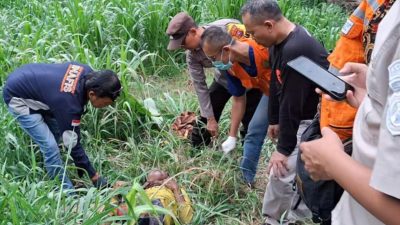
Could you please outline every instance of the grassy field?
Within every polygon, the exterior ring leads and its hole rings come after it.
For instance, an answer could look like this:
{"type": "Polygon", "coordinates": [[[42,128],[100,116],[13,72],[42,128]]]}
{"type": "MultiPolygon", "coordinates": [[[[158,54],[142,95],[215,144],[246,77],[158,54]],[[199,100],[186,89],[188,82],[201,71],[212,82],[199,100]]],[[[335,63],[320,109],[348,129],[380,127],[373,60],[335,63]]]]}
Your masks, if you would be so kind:
{"type": "MultiPolygon", "coordinates": [[[[256,190],[249,190],[240,180],[239,164],[241,156],[241,148],[226,157],[215,147],[193,150],[187,142],[170,133],[170,126],[175,116],[184,111],[198,111],[198,105],[193,89],[189,86],[182,52],[166,52],[167,38],[164,33],[169,20],[176,12],[187,10],[200,24],[224,17],[240,18],[238,11],[245,0],[224,0],[218,1],[206,0],[155,0],[151,1],[129,0],[2,0],[0,4],[0,81],[1,87],[7,75],[18,66],[31,62],[57,62],[74,60],[86,63],[96,69],[109,68],[117,71],[127,91],[115,105],[102,110],[96,110],[90,107],[84,118],[82,132],[85,148],[96,169],[112,181],[122,180],[137,184],[145,175],[146,171],[158,167],[175,174],[179,183],[186,187],[194,203],[195,215],[192,224],[261,224],[261,201],[266,182],[265,167],[272,145],[268,143],[262,155],[256,190]],[[153,98],[164,120],[160,128],[156,127],[143,110],[141,103],[145,98],[153,98]]],[[[66,198],[57,192],[58,182],[46,179],[41,156],[38,149],[9,116],[5,104],[0,104],[0,143],[1,147],[0,155],[0,224],[97,224],[116,221],[121,218],[107,216],[107,212],[113,208],[109,200],[114,193],[109,190],[98,191],[94,188],[80,189],[80,198],[66,198]]],[[[285,14],[292,20],[304,26],[320,40],[328,49],[332,49],[347,15],[340,8],[317,1],[281,0],[280,4],[285,14]]],[[[230,112],[226,111],[221,122],[222,135],[215,146],[224,139],[227,132],[230,112]]],[[[90,186],[88,179],[79,180],[69,159],[69,176],[90,186]]],[[[134,207],[134,213],[129,217],[134,219],[143,207],[140,200],[134,207]]],[[[118,192],[126,193],[126,188],[118,192]]]]}

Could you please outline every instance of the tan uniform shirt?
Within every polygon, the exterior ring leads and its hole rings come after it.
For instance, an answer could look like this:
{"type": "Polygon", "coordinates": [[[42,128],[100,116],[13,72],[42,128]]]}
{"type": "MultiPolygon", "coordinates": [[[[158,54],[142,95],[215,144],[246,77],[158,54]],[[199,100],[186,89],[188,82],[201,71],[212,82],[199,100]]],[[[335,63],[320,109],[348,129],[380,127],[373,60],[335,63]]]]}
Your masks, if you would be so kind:
{"type": "MultiPolygon", "coordinates": [[[[193,50],[186,50],[186,61],[188,65],[189,72],[200,104],[200,108],[201,116],[207,118],[214,116],[212,106],[210,100],[209,90],[206,82],[206,78],[204,68],[209,68],[213,67],[211,61],[207,58],[205,54],[201,48],[193,50]]],[[[215,26],[219,26],[225,29],[228,29],[228,24],[235,23],[241,23],[237,20],[231,19],[222,19],[203,26],[205,28],[213,25],[215,26]]],[[[215,78],[216,82],[227,88],[227,80],[225,76],[222,76],[218,70],[214,70],[215,78]]]]}
{"type": "MultiPolygon", "coordinates": [[[[353,159],[372,169],[372,176],[370,182],[371,187],[392,197],[400,199],[400,83],[400,1],[396,1],[390,10],[380,24],[367,76],[367,93],[368,93],[358,111],[354,125],[353,142],[353,159]]],[[[378,225],[383,224],[360,205],[345,191],[335,209],[332,213],[332,225],[378,225]]]]}

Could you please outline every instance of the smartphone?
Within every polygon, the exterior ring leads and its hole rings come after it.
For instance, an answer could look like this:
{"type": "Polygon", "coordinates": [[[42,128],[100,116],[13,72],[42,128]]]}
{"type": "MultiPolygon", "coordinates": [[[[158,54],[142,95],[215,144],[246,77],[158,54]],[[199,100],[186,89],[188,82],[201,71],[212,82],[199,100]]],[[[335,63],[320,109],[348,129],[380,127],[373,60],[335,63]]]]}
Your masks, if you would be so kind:
{"type": "Polygon", "coordinates": [[[312,82],[320,89],[334,99],[338,101],[341,101],[346,99],[347,90],[354,90],[353,87],[335,75],[331,73],[316,63],[304,56],[300,56],[295,59],[288,62],[287,65],[295,70],[312,82]]]}

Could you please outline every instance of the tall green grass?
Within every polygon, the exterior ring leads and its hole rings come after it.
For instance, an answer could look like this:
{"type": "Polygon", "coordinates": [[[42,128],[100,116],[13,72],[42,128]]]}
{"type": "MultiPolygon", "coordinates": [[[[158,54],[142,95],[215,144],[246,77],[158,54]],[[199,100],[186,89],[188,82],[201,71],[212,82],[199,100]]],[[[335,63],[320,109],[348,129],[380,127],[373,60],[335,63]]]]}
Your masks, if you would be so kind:
{"type": "MultiPolygon", "coordinates": [[[[177,64],[172,61],[183,62],[182,51],[170,52],[166,50],[168,39],[165,32],[168,22],[177,12],[188,11],[198,23],[205,23],[221,18],[235,18],[240,19],[239,11],[245,0],[228,0],[218,1],[218,5],[212,0],[193,1],[185,0],[155,0],[151,1],[129,0],[81,0],[61,1],[39,0],[22,0],[10,1],[4,0],[0,6],[0,61],[4,63],[0,65],[0,77],[2,82],[6,74],[16,66],[33,61],[49,61],[74,60],[86,62],[95,67],[100,68],[106,67],[124,72],[128,65],[123,65],[115,62],[130,62],[146,55],[138,71],[142,75],[170,76],[181,72],[182,64],[177,64]]],[[[328,48],[332,48],[337,37],[339,28],[346,16],[339,7],[322,3],[316,3],[312,6],[303,4],[301,0],[281,0],[280,4],[285,15],[294,21],[303,25],[311,31],[321,41],[325,43],[328,48]]]]}
{"type": "MultiPolygon", "coordinates": [[[[227,17],[240,19],[239,11],[245,0],[224,0],[220,1],[206,0],[193,1],[185,0],[155,0],[151,1],[131,0],[2,0],[0,6],[0,84],[4,83],[7,74],[22,64],[33,62],[56,62],[74,60],[86,63],[96,69],[107,68],[117,71],[123,83],[125,92],[118,102],[106,109],[96,110],[90,107],[83,119],[82,136],[84,146],[95,168],[112,181],[123,180],[130,182],[136,187],[150,169],[157,167],[167,170],[187,189],[192,199],[195,212],[193,224],[259,224],[261,220],[261,202],[263,190],[249,190],[241,181],[238,167],[241,155],[240,149],[226,157],[214,147],[193,150],[187,142],[178,138],[170,132],[170,125],[176,116],[183,111],[198,111],[197,99],[192,89],[187,87],[183,51],[167,52],[166,47],[168,40],[164,33],[170,18],[180,11],[188,11],[199,24],[227,17]],[[158,129],[141,105],[141,100],[152,97],[156,102],[164,121],[158,129]]],[[[115,224],[120,218],[107,216],[107,212],[114,208],[109,199],[116,193],[109,190],[99,191],[92,188],[87,178],[82,179],[76,176],[72,163],[68,165],[69,176],[76,181],[85,183],[89,188],[80,190],[79,198],[62,198],[57,212],[57,201],[59,182],[47,179],[42,159],[37,147],[18,126],[2,103],[0,112],[0,161],[0,224],[100,224],[107,221],[115,224]]],[[[346,16],[340,8],[316,1],[312,4],[303,4],[303,0],[280,0],[280,4],[284,12],[291,20],[303,25],[330,49],[334,46],[341,25],[346,16]]],[[[224,113],[221,123],[222,135],[228,130],[228,115],[224,113]]],[[[131,207],[142,207],[147,201],[141,200],[131,207]]],[[[138,199],[144,199],[138,188],[138,199]]],[[[261,162],[260,171],[265,167],[265,162],[261,162]]],[[[124,219],[136,219],[136,214],[124,219]]],[[[120,193],[127,193],[128,189],[122,189],[120,193]]],[[[264,160],[269,154],[263,154],[264,160]]]]}

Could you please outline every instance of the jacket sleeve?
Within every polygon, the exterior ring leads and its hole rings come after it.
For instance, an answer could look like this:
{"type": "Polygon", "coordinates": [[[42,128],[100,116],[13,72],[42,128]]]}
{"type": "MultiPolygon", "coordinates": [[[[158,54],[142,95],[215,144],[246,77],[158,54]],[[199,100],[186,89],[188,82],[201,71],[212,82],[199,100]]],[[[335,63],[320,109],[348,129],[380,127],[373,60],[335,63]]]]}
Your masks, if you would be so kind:
{"type": "MultiPolygon", "coordinates": [[[[60,129],[60,134],[62,135],[64,144],[67,148],[68,144],[69,143],[65,143],[66,139],[70,139],[72,135],[76,134],[77,140],[76,144],[72,145],[71,156],[73,158],[75,165],[79,168],[84,169],[88,173],[89,177],[93,177],[96,173],[95,169],[93,168],[87,155],[80,142],[81,137],[80,132],[80,125],[81,113],[74,111],[74,108],[70,102],[65,101],[63,105],[68,105],[69,109],[61,108],[56,109],[54,114],[60,129]]],[[[78,170],[78,174],[81,178],[85,172],[81,170],[78,170]]]]}
{"type": "Polygon", "coordinates": [[[271,74],[270,87],[270,93],[268,107],[268,112],[269,124],[271,125],[275,125],[279,124],[279,95],[277,85],[277,80],[275,76],[276,76],[273,71],[271,74]]]}
{"type": "Polygon", "coordinates": [[[210,98],[209,89],[206,82],[206,78],[203,66],[200,62],[199,59],[196,58],[194,54],[189,51],[187,51],[186,56],[186,60],[188,65],[189,73],[193,82],[193,85],[195,89],[200,105],[200,109],[201,115],[202,117],[209,118],[214,116],[213,110],[210,98]]]}
{"type": "Polygon", "coordinates": [[[236,97],[238,97],[242,96],[246,93],[246,89],[242,84],[240,79],[236,77],[235,77],[228,72],[226,71],[221,71],[223,76],[224,76],[227,78],[228,84],[228,92],[232,95],[236,97]]]}
{"type": "Polygon", "coordinates": [[[283,85],[284,91],[282,91],[280,95],[279,114],[279,136],[277,150],[284,155],[288,156],[292,153],[296,146],[297,142],[297,133],[302,117],[303,113],[303,109],[305,109],[307,101],[314,90],[311,83],[309,82],[297,72],[290,68],[286,67],[283,73],[283,85]]]}

